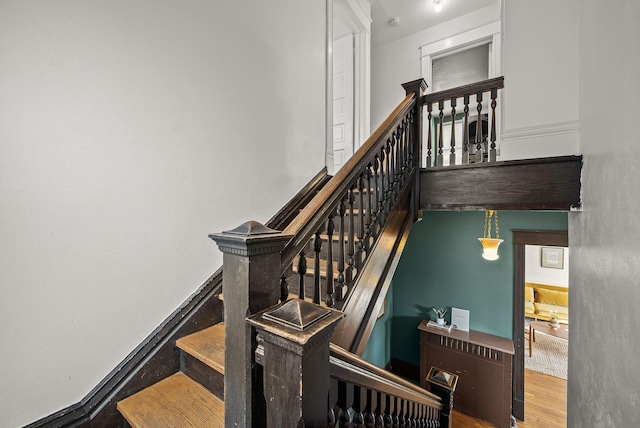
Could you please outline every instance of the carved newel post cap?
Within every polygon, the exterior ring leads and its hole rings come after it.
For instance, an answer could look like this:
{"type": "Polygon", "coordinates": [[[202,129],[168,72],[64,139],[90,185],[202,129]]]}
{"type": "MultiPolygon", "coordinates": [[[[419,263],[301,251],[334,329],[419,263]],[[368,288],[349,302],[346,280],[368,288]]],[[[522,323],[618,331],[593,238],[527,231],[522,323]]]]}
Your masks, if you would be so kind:
{"type": "Polygon", "coordinates": [[[345,315],[344,313],[299,299],[291,299],[286,302],[265,310],[247,318],[247,322],[260,331],[267,333],[265,337],[270,335],[279,337],[302,346],[306,344],[313,338],[326,332],[330,334],[335,326],[345,315]]]}
{"type": "Polygon", "coordinates": [[[247,221],[234,229],[218,233],[210,234],[209,237],[216,242],[220,250],[224,253],[229,253],[244,256],[249,256],[276,252],[280,252],[284,246],[292,237],[291,235],[286,235],[277,230],[268,227],[256,221],[247,221]]]}

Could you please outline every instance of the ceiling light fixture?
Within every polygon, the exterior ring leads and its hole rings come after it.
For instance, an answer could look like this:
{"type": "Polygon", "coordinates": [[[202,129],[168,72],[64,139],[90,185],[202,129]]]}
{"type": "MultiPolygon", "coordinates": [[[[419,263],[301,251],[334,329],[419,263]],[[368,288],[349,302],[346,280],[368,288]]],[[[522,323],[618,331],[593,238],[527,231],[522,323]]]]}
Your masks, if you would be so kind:
{"type": "Polygon", "coordinates": [[[478,238],[483,247],[482,257],[487,260],[492,261],[499,259],[498,248],[503,241],[499,236],[498,212],[494,210],[488,210],[485,212],[484,231],[483,238],[478,238]],[[495,238],[491,238],[491,217],[494,217],[495,221],[495,238]]]}
{"type": "Polygon", "coordinates": [[[440,12],[441,11],[443,6],[442,7],[443,0],[433,0],[434,8],[436,12],[440,12]]]}

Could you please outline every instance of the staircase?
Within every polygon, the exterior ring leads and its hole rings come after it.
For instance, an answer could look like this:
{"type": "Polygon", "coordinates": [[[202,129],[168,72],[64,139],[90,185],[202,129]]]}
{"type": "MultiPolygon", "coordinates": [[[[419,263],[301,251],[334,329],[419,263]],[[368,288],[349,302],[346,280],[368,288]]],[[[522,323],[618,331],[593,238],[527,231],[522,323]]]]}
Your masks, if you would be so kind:
{"type": "Polygon", "coordinates": [[[180,367],[181,371],[119,402],[117,408],[131,427],[140,428],[177,427],[175,428],[198,427],[224,427],[224,324],[220,323],[180,339],[175,344],[180,350],[180,367]]]}

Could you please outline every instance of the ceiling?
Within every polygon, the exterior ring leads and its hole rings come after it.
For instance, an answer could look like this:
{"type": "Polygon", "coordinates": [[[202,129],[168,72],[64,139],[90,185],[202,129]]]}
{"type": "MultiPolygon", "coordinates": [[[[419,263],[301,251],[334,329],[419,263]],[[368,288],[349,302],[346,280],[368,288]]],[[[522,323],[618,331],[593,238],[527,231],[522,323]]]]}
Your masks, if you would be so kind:
{"type": "Polygon", "coordinates": [[[371,7],[372,22],[371,37],[371,45],[375,47],[384,44],[403,38],[417,32],[491,5],[498,3],[501,0],[442,0],[442,9],[439,13],[434,10],[433,0],[369,0],[371,7]],[[399,24],[393,28],[388,22],[394,18],[399,18],[399,24]]]}

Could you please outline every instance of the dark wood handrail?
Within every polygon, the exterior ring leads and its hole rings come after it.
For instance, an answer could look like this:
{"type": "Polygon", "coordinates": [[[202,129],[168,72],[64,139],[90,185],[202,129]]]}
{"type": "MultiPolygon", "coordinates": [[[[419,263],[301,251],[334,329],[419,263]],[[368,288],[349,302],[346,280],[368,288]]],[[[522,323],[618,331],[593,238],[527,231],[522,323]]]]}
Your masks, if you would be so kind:
{"type": "Polygon", "coordinates": [[[332,376],[338,374],[341,380],[356,384],[369,389],[391,394],[400,398],[417,402],[441,410],[442,408],[442,403],[439,397],[432,393],[366,361],[354,354],[349,352],[335,344],[331,343],[330,348],[332,376]],[[346,374],[341,370],[350,371],[352,374],[346,374]],[[344,364],[339,363],[341,360],[344,364]]]}
{"type": "Polygon", "coordinates": [[[294,236],[284,248],[281,258],[281,271],[285,272],[294,259],[326,219],[329,212],[333,210],[352,185],[363,169],[372,162],[380,148],[393,133],[398,123],[413,107],[415,103],[415,94],[409,94],[346,163],[338,172],[285,229],[282,233],[294,236]]]}
{"type": "Polygon", "coordinates": [[[500,89],[504,88],[504,76],[494,78],[474,83],[440,91],[432,93],[426,94],[421,98],[422,105],[424,105],[437,102],[441,100],[448,100],[452,98],[457,98],[481,92],[487,92],[494,89],[500,89]]]}

